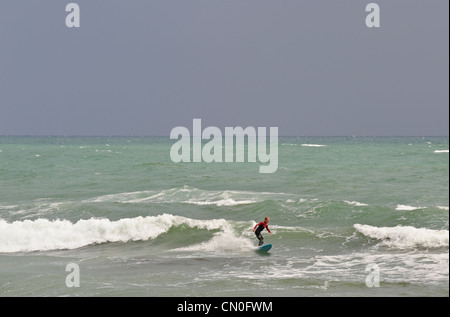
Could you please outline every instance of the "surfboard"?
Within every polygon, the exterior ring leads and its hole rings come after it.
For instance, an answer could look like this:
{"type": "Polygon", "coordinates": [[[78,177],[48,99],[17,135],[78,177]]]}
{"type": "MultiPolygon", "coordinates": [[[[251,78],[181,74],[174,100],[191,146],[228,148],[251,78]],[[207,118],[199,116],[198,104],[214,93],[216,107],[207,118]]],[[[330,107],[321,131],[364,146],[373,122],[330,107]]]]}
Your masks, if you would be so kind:
{"type": "Polygon", "coordinates": [[[258,247],[258,250],[261,251],[266,251],[266,252],[270,250],[272,248],[272,244],[268,244],[258,247]]]}

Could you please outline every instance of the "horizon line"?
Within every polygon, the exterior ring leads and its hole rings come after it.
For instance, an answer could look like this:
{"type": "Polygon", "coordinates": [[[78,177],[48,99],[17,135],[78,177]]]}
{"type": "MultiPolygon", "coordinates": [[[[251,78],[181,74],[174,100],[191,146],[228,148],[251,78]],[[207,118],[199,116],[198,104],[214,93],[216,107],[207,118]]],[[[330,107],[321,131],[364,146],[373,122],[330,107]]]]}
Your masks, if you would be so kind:
{"type": "MultiPolygon", "coordinates": [[[[167,135],[75,135],[77,134],[71,135],[48,135],[40,134],[42,135],[20,134],[0,134],[0,137],[50,137],[48,138],[55,137],[87,137],[85,138],[94,137],[122,137],[126,138],[127,137],[131,138],[144,137],[164,137],[171,138],[167,135]]],[[[449,137],[449,135],[278,135],[278,137],[297,137],[297,138],[301,137],[305,138],[310,137],[316,138],[323,137],[344,137],[355,138],[362,137],[366,138],[375,137],[423,137],[421,138],[430,137],[449,137]]],[[[193,135],[190,136],[193,137],[193,135]]]]}

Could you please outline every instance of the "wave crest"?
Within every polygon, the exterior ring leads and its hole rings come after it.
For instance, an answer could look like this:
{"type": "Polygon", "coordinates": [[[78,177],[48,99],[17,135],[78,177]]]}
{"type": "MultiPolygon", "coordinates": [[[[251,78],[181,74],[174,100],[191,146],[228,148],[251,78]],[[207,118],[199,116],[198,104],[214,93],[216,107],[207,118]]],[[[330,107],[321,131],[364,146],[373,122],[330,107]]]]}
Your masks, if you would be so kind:
{"type": "Polygon", "coordinates": [[[169,214],[161,214],[163,215],[120,219],[116,221],[105,219],[94,219],[80,220],[75,223],[65,220],[56,220],[52,221],[44,219],[17,221],[10,223],[0,219],[0,253],[42,251],[64,249],[74,249],[89,245],[110,242],[124,242],[155,239],[175,226],[187,225],[187,227],[210,230],[224,229],[228,226],[225,219],[197,220],[169,214]]]}
{"type": "Polygon", "coordinates": [[[291,194],[282,193],[262,192],[241,191],[233,190],[204,190],[187,186],[181,188],[175,188],[159,191],[145,191],[111,194],[97,197],[83,201],[85,203],[98,203],[105,202],[128,203],[140,204],[141,203],[172,203],[193,204],[201,206],[206,205],[214,205],[220,207],[225,207],[256,203],[274,199],[284,199],[291,194]]]}
{"type": "Polygon", "coordinates": [[[354,228],[361,233],[366,236],[374,239],[381,240],[383,244],[392,247],[402,249],[418,247],[432,248],[445,247],[449,246],[449,230],[435,230],[423,228],[417,228],[410,226],[382,227],[376,227],[368,225],[356,224],[355,223],[354,228]]]}

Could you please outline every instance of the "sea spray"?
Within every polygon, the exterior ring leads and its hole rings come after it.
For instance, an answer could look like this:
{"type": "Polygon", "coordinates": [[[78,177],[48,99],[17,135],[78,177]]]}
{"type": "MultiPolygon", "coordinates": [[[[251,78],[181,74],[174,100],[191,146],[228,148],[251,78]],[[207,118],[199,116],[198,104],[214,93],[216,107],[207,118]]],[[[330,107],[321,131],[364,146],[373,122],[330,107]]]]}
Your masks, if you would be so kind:
{"type": "Polygon", "coordinates": [[[449,230],[436,230],[421,228],[417,228],[410,226],[382,227],[376,227],[368,225],[356,224],[355,223],[354,228],[364,235],[374,239],[381,240],[383,245],[396,248],[402,249],[419,247],[430,248],[449,247],[449,230]]]}
{"type": "Polygon", "coordinates": [[[218,230],[226,227],[226,220],[222,219],[206,220],[197,220],[169,214],[164,214],[157,216],[126,218],[115,221],[111,221],[107,219],[94,219],[80,220],[75,223],[65,220],[56,220],[52,221],[44,219],[17,221],[10,223],[0,219],[0,253],[40,251],[63,249],[74,249],[89,245],[110,242],[124,242],[154,239],[171,228],[176,226],[185,225],[194,228],[209,230],[218,230]]]}

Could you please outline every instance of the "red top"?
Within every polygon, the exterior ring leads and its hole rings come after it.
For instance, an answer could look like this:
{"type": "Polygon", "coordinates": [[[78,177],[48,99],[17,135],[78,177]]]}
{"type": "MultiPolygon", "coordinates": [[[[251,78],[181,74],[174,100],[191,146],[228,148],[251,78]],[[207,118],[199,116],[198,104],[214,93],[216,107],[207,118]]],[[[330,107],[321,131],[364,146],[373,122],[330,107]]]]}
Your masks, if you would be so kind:
{"type": "Polygon", "coordinates": [[[262,228],[258,231],[262,231],[265,227],[270,234],[271,232],[268,226],[268,224],[264,221],[263,221],[255,225],[254,229],[252,230],[255,230],[258,226],[262,226],[262,228]]]}

